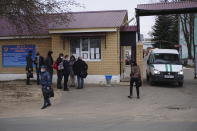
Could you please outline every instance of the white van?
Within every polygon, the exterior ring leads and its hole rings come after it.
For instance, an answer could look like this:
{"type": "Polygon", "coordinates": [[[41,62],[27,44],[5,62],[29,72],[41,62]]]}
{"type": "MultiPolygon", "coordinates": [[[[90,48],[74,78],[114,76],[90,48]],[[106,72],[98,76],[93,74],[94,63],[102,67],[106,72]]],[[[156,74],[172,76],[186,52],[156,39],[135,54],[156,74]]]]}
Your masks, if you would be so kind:
{"type": "Polygon", "coordinates": [[[151,50],[148,56],[147,65],[146,75],[147,77],[147,81],[149,81],[151,85],[155,83],[156,82],[177,82],[179,86],[183,86],[184,78],[183,71],[183,67],[181,63],[179,58],[179,54],[177,50],[171,49],[155,49],[151,50]]]}

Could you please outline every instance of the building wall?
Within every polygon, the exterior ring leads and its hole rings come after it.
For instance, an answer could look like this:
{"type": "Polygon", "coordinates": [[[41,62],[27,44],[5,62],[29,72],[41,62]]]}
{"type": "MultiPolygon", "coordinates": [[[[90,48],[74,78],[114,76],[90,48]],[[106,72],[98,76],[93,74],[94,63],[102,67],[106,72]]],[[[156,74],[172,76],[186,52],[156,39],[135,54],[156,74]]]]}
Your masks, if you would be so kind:
{"type": "MultiPolygon", "coordinates": [[[[88,74],[89,74],[86,80],[86,83],[101,83],[105,82],[105,74],[109,74],[113,76],[112,79],[112,83],[113,81],[117,83],[120,81],[120,58],[119,51],[120,53],[119,46],[119,33],[115,32],[109,32],[111,33],[106,33],[106,37],[102,37],[101,48],[101,60],[99,61],[86,61],[89,67],[88,70],[88,74]]],[[[27,44],[36,45],[36,51],[39,51],[42,56],[46,56],[48,51],[51,50],[53,51],[53,57],[55,61],[60,53],[62,53],[70,55],[70,45],[69,40],[68,38],[64,38],[59,35],[51,35],[51,39],[25,39],[5,40],[0,40],[0,46],[5,45],[25,45],[27,44]]],[[[2,48],[0,51],[0,65],[1,63],[0,70],[0,74],[24,74],[25,72],[25,67],[21,68],[17,67],[18,68],[3,68],[2,65],[2,48]]],[[[54,72],[55,76],[56,72],[54,72]]]]}
{"type": "Polygon", "coordinates": [[[138,65],[139,65],[141,72],[142,79],[143,77],[144,73],[143,75],[144,70],[142,69],[144,69],[144,65],[143,52],[143,43],[139,42],[138,42],[136,46],[136,60],[138,65]]]}
{"type": "MultiPolygon", "coordinates": [[[[4,45],[29,45],[27,44],[31,45],[35,45],[36,47],[36,51],[39,51],[41,55],[45,57],[46,55],[47,57],[47,53],[50,49],[51,51],[51,39],[17,39],[13,40],[0,40],[0,46],[1,48],[4,45]]],[[[25,67],[21,67],[11,68],[10,67],[4,68],[2,65],[2,49],[0,48],[0,73],[12,73],[21,74],[25,73],[25,67]]]]}
{"type": "Polygon", "coordinates": [[[87,62],[89,67],[88,72],[91,75],[106,75],[104,74],[118,75],[120,74],[120,70],[119,55],[119,51],[118,37],[117,33],[107,33],[106,37],[106,41],[104,37],[102,40],[101,49],[101,61],[92,62],[92,61],[87,62]]]}
{"type": "MultiPolygon", "coordinates": [[[[101,60],[99,61],[87,61],[88,67],[88,74],[91,75],[106,75],[104,74],[118,75],[120,74],[120,70],[119,55],[119,43],[118,34],[115,32],[111,33],[107,33],[106,37],[106,41],[104,37],[102,38],[101,49],[101,60]]],[[[54,59],[56,59],[57,58],[59,53],[62,53],[70,55],[70,46],[69,39],[60,37],[59,35],[53,35],[52,38],[52,49],[54,53],[53,54],[54,59]]]]}

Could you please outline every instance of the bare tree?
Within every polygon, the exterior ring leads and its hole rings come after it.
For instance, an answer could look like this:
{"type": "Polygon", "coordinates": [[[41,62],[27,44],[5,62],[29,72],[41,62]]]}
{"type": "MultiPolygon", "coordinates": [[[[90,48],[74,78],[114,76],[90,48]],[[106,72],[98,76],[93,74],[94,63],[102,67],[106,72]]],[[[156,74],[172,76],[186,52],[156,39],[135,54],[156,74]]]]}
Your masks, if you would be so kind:
{"type": "MultiPolygon", "coordinates": [[[[184,35],[185,40],[187,44],[188,52],[188,59],[193,59],[192,52],[193,52],[192,47],[192,45],[194,50],[194,23],[195,15],[191,13],[189,14],[185,14],[179,15],[180,23],[182,27],[182,31],[184,35]]],[[[197,1],[195,0],[176,0],[179,1],[197,1]]]]}
{"type": "Polygon", "coordinates": [[[194,41],[194,14],[182,14],[184,15],[180,15],[180,23],[182,27],[182,29],[186,43],[187,43],[188,53],[188,58],[191,59],[192,59],[192,51],[193,53],[192,46],[194,45],[193,41],[194,43],[193,39],[194,41]]]}
{"type": "MultiPolygon", "coordinates": [[[[179,15],[179,18],[182,29],[181,32],[182,30],[185,40],[186,44],[187,42],[188,54],[188,58],[190,59],[194,58],[192,56],[193,49],[192,51],[192,45],[194,48],[194,23],[195,15],[191,13],[189,14],[183,14],[179,15]]],[[[164,1],[173,2],[188,1],[197,1],[197,0],[166,0],[164,1]]]]}
{"type": "Polygon", "coordinates": [[[44,23],[40,22],[44,19],[48,19],[47,15],[57,13],[55,14],[59,14],[55,16],[60,18],[53,19],[58,21],[55,22],[62,22],[67,23],[70,21],[70,17],[71,17],[69,13],[71,11],[71,7],[76,6],[82,6],[74,0],[0,0],[0,14],[1,18],[5,18],[7,19],[15,25],[18,30],[19,28],[21,32],[24,26],[30,30],[33,31],[33,30],[35,27],[35,25],[38,29],[38,24],[40,28],[41,26],[40,25],[44,25],[44,23]],[[43,18],[43,16],[46,16],[46,18],[43,18]],[[41,17],[42,15],[42,20],[40,19],[41,17]]]}

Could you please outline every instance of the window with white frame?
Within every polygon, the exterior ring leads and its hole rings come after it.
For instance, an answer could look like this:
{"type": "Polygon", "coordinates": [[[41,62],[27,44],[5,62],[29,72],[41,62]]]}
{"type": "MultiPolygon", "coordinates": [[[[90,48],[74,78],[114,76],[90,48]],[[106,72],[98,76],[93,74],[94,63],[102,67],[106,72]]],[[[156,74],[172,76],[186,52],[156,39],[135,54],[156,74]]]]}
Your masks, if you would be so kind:
{"type": "Polygon", "coordinates": [[[80,56],[85,60],[100,60],[101,58],[101,38],[93,37],[95,38],[74,38],[70,40],[70,52],[72,56],[73,54],[76,58],[80,56]]]}

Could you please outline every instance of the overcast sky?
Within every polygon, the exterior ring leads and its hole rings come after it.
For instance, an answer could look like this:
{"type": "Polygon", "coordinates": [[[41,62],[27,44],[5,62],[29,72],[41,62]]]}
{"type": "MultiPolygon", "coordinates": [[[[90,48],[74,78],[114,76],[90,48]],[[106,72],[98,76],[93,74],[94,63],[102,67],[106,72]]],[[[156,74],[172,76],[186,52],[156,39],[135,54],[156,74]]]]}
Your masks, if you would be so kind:
{"type": "MultiPolygon", "coordinates": [[[[85,5],[85,8],[73,8],[72,11],[92,11],[109,10],[126,10],[124,9],[128,10],[129,19],[130,19],[135,16],[135,9],[137,6],[137,4],[141,4],[154,2],[158,0],[75,0],[78,2],[85,5]]],[[[154,25],[155,16],[149,16],[147,17],[140,17],[141,23],[141,30],[140,28],[142,35],[143,33],[145,37],[149,37],[148,32],[150,32],[152,30],[152,26],[154,25]]],[[[134,21],[130,23],[131,25],[136,23],[136,21],[134,21]]]]}

